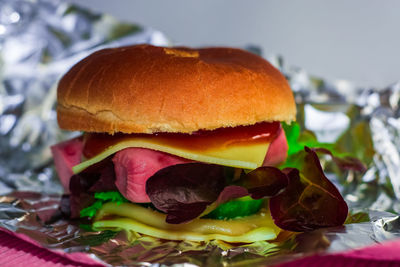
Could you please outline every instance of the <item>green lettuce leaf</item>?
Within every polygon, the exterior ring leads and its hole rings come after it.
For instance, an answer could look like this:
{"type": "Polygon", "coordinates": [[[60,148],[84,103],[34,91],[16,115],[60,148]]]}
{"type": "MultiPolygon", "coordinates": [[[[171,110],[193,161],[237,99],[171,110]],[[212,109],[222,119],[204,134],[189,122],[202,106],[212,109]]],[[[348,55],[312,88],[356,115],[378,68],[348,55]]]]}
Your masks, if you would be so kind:
{"type": "Polygon", "coordinates": [[[290,124],[282,123],[285,132],[289,147],[287,160],[279,168],[300,168],[297,163],[297,155],[303,151],[304,151],[305,147],[316,148],[315,152],[319,154],[323,154],[331,156],[333,162],[341,169],[350,169],[362,172],[366,171],[366,166],[358,159],[348,151],[344,151],[343,146],[339,146],[338,144],[328,143],[319,142],[314,134],[310,131],[306,130],[302,130],[300,126],[297,122],[293,122],[290,124]]]}
{"type": "Polygon", "coordinates": [[[91,206],[85,208],[80,211],[80,216],[83,217],[89,217],[91,218],[95,216],[98,210],[102,207],[104,203],[109,202],[115,202],[118,204],[124,203],[129,201],[119,192],[117,191],[110,191],[106,192],[96,192],[94,196],[96,200],[91,206]]]}
{"type": "Polygon", "coordinates": [[[305,130],[302,131],[300,126],[297,122],[293,122],[290,124],[282,123],[283,128],[285,132],[288,143],[289,148],[288,153],[288,158],[304,150],[305,147],[320,148],[324,148],[329,150],[336,155],[336,154],[340,154],[335,149],[334,144],[328,143],[323,143],[318,141],[316,136],[311,131],[305,130]]]}

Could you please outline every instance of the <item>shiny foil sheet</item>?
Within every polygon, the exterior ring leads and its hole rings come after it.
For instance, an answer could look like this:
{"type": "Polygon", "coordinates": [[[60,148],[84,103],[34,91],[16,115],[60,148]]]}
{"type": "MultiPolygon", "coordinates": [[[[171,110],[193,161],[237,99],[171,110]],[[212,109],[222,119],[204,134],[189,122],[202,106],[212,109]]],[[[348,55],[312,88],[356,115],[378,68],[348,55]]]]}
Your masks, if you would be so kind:
{"type": "MultiPolygon", "coordinates": [[[[13,232],[25,234],[45,247],[69,252],[85,252],[91,257],[111,265],[154,265],[217,266],[230,264],[245,265],[262,265],[279,263],[317,253],[335,253],[374,244],[400,237],[400,218],[395,214],[399,212],[400,180],[396,178],[400,172],[400,124],[399,117],[400,83],[385,88],[369,89],[356,88],[351,83],[344,81],[332,83],[310,76],[303,69],[285,67],[281,58],[275,57],[268,58],[287,76],[294,91],[298,105],[298,121],[302,128],[313,132],[321,142],[335,142],[353,152],[369,169],[362,175],[352,172],[338,172],[328,160],[321,159],[327,175],[339,188],[350,207],[352,215],[343,227],[328,228],[290,236],[283,240],[273,243],[261,242],[237,247],[221,242],[199,243],[160,240],[144,236],[139,237],[133,242],[122,232],[87,232],[79,227],[79,222],[64,220],[58,210],[61,199],[62,189],[54,172],[49,146],[74,135],[59,130],[56,121],[55,105],[57,80],[76,62],[97,49],[139,43],[150,43],[156,45],[169,45],[168,39],[160,32],[144,27],[119,22],[108,16],[99,14],[56,0],[25,1],[21,0],[0,0],[0,226],[13,232]]],[[[260,52],[256,47],[248,47],[251,51],[260,52]]]]}

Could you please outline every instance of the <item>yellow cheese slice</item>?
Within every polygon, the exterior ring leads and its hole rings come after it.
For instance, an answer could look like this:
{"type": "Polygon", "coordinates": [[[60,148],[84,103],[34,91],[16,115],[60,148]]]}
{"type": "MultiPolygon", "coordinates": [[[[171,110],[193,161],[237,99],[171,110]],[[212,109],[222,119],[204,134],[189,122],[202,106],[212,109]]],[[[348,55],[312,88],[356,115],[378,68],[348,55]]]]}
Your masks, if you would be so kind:
{"type": "Polygon", "coordinates": [[[185,224],[169,224],[165,222],[166,215],[150,209],[131,203],[125,203],[119,204],[110,202],[105,204],[97,213],[93,227],[96,230],[123,230],[169,240],[205,241],[218,240],[237,243],[249,243],[258,241],[271,240],[275,239],[281,230],[275,225],[268,211],[263,209],[257,214],[237,219],[229,220],[197,219],[185,224]]]}
{"type": "Polygon", "coordinates": [[[191,150],[188,148],[174,147],[156,138],[132,137],[109,147],[98,155],[77,165],[72,168],[75,174],[80,172],[92,165],[123,149],[131,147],[146,148],[164,152],[184,158],[196,161],[227,166],[246,169],[254,169],[261,166],[263,162],[269,146],[270,142],[262,142],[248,143],[244,142],[230,145],[222,148],[209,149],[205,150],[191,150]]]}

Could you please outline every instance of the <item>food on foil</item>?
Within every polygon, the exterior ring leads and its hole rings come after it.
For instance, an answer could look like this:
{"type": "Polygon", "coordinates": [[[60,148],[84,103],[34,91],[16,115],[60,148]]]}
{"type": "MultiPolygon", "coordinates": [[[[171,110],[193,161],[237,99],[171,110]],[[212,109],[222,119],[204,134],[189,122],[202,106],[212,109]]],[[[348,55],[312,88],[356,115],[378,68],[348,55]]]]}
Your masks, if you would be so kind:
{"type": "Polygon", "coordinates": [[[358,160],[334,157],[327,148],[309,148],[304,140],[298,140],[298,125],[294,123],[296,108],[291,90],[284,76],[261,57],[239,49],[227,48],[210,48],[194,49],[182,47],[173,48],[139,45],[101,50],[94,53],[73,66],[59,83],[57,113],[59,125],[63,129],[84,132],[81,136],[52,146],[56,169],[69,198],[68,212],[71,218],[90,218],[94,230],[126,230],[132,237],[147,235],[165,239],[199,241],[219,240],[232,243],[249,243],[264,240],[275,240],[282,231],[307,231],[323,227],[343,225],[349,209],[339,192],[323,173],[317,153],[330,154],[340,167],[357,169],[361,166],[358,160]]]}

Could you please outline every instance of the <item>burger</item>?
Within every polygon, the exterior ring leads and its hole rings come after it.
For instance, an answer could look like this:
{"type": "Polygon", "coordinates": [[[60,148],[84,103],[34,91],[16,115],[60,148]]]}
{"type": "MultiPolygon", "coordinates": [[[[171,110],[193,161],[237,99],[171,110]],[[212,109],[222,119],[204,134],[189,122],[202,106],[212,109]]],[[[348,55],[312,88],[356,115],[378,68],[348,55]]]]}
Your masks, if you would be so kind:
{"type": "Polygon", "coordinates": [[[57,172],[68,197],[69,208],[68,213],[71,218],[87,218],[94,230],[125,230],[133,236],[151,236],[164,239],[199,241],[221,240],[226,242],[241,243],[275,239],[281,230],[276,224],[276,218],[272,218],[268,199],[281,196],[288,186],[290,174],[277,168],[286,159],[288,148],[286,137],[281,122],[289,123],[295,120],[296,108],[292,92],[284,76],[266,60],[252,53],[239,49],[218,47],[195,49],[183,47],[155,47],[148,44],[100,50],[90,55],[71,68],[59,82],[57,100],[57,117],[60,128],[72,131],[82,131],[80,136],[53,146],[52,151],[57,172]]]}

